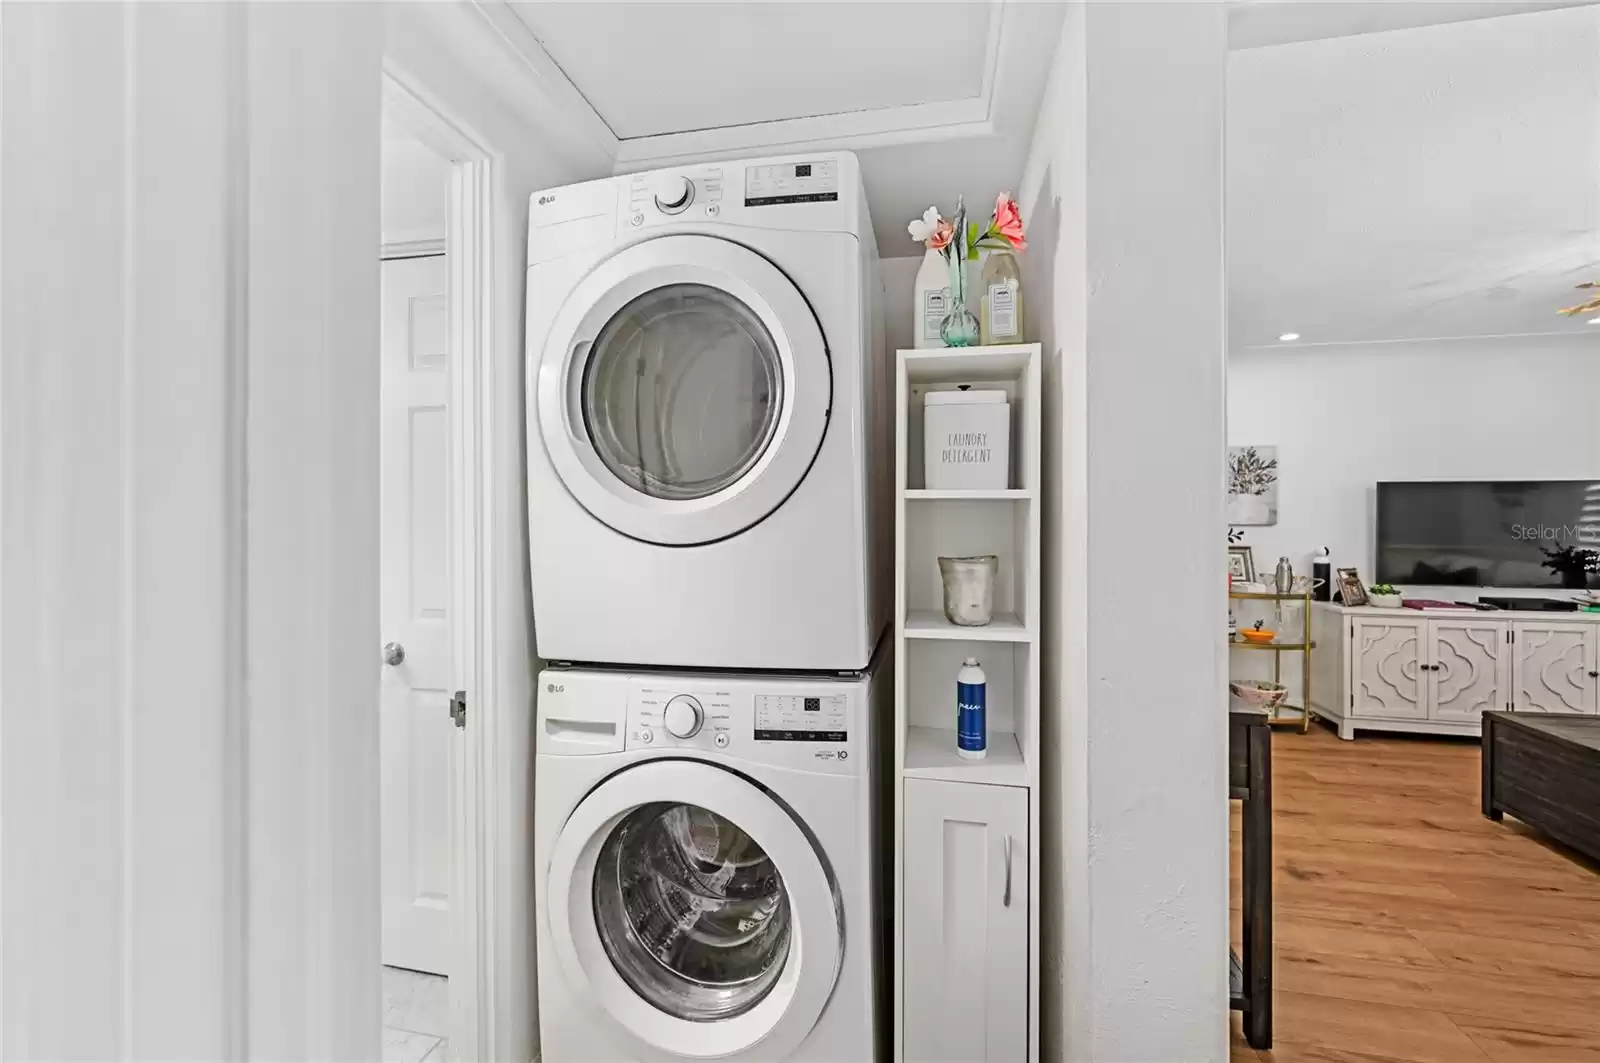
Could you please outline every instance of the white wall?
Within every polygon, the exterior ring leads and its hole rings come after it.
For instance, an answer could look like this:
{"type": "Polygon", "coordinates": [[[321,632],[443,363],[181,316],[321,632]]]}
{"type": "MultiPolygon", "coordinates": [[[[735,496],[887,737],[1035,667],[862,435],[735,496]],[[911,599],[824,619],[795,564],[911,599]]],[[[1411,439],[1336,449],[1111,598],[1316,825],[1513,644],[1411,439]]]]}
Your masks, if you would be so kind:
{"type": "Polygon", "coordinates": [[[1044,492],[1041,519],[1042,656],[1041,679],[1041,908],[1041,1059],[1092,1061],[1091,900],[1088,878],[1088,772],[1086,602],[1081,574],[1086,573],[1084,418],[1081,405],[1085,390],[1086,244],[1082,237],[1086,170],[1081,158],[1086,126],[1086,74],[1083,5],[1066,7],[1060,39],[1017,195],[1030,245],[1022,260],[1027,288],[1024,310],[1027,333],[1042,345],[1042,482],[1054,488],[1044,492]]]}
{"type": "Polygon", "coordinates": [[[445,235],[450,167],[449,162],[386,116],[383,128],[381,164],[382,181],[381,200],[381,231],[384,244],[428,240],[442,240],[445,235]]]}
{"type": "Polygon", "coordinates": [[[1228,362],[1228,434],[1230,445],[1276,444],[1280,475],[1277,525],[1243,528],[1258,568],[1269,572],[1279,556],[1288,556],[1297,572],[1309,572],[1313,551],[1326,544],[1334,566],[1356,566],[1370,583],[1374,558],[1374,484],[1380,480],[1437,479],[1580,479],[1600,477],[1600,418],[1595,415],[1600,389],[1600,335],[1455,340],[1235,351],[1228,362]]]}
{"type": "Polygon", "coordinates": [[[1051,491],[1044,510],[1045,746],[1054,755],[1044,775],[1044,1058],[1113,1063],[1221,1062],[1228,1056],[1225,974],[1228,875],[1225,752],[1223,508],[1224,302],[1222,263],[1222,151],[1226,14],[1218,4],[1071,4],[1020,191],[1030,235],[1029,275],[1032,328],[1045,345],[1045,471],[1051,491]],[[1162,683],[1150,684],[1148,645],[1162,644],[1162,683]]]}

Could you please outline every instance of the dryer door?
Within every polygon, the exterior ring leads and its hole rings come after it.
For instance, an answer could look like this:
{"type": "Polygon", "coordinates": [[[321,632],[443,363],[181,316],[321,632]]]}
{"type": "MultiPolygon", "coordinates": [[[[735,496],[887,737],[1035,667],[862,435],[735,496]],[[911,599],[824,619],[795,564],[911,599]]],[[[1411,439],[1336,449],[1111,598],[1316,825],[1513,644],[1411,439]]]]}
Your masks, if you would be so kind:
{"type": "Polygon", "coordinates": [[[619,772],[600,784],[575,808],[556,844],[548,873],[548,931],[576,992],[636,1042],[644,1057],[716,1058],[760,1048],[762,1058],[784,1058],[816,1024],[837,981],[842,954],[842,925],[833,882],[822,857],[788,811],[763,789],[727,770],[696,760],[654,760],[619,772]]]}
{"type": "Polygon", "coordinates": [[[828,352],[816,318],[795,285],[773,264],[749,248],[710,236],[679,234],[637,243],[608,258],[578,283],[554,321],[536,370],[539,429],[552,462],[570,493],[591,514],[625,536],[665,545],[710,543],[737,534],[762,520],[786,500],[805,477],[822,443],[831,406],[832,378],[828,352]]]}

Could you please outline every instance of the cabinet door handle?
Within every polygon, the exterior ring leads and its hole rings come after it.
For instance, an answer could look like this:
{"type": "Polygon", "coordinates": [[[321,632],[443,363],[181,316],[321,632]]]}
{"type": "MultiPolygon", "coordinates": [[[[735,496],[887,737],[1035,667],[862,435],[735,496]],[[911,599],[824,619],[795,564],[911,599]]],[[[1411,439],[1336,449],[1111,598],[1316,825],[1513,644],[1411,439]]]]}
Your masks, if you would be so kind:
{"type": "Polygon", "coordinates": [[[1588,673],[1589,677],[1594,678],[1600,678],[1600,671],[1589,671],[1588,673]]]}
{"type": "Polygon", "coordinates": [[[1012,838],[1008,833],[1004,838],[1004,845],[1005,875],[1003,897],[1003,907],[1010,907],[1012,891],[1012,838]]]}

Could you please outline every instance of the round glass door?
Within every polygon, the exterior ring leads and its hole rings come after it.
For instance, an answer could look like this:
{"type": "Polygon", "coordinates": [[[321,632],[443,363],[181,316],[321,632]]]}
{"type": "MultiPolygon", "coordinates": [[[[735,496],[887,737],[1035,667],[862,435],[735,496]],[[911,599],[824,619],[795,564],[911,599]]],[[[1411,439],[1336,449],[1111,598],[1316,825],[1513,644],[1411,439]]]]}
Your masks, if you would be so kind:
{"type": "Polygon", "coordinates": [[[724,491],[744,477],[768,447],[776,430],[783,397],[783,368],[771,333],[752,310],[724,291],[702,284],[671,284],[629,300],[601,329],[586,362],[582,410],[589,437],[601,461],[618,479],[645,494],[664,499],[698,499],[724,491]]]}
{"type": "Polygon", "coordinates": [[[832,403],[832,367],[820,325],[799,290],[773,263],[746,247],[709,236],[678,234],[643,241],[624,248],[578,281],[552,323],[535,368],[530,347],[529,399],[547,455],[570,494],[595,518],[630,538],[671,546],[711,543],[740,533],[759,523],[787,500],[807,474],[824,439],[832,403]]]}
{"type": "Polygon", "coordinates": [[[640,1058],[710,1059],[738,1055],[760,1045],[763,1058],[782,1058],[805,1038],[819,1018],[839,977],[844,930],[835,885],[815,843],[773,795],[741,776],[703,761],[656,759],[622,769],[591,790],[568,817],[551,853],[542,908],[543,928],[575,990],[598,1020],[631,1041],[640,1058]]]}
{"type": "Polygon", "coordinates": [[[759,844],[733,821],[696,805],[658,803],[641,807],[621,819],[601,848],[594,875],[593,898],[596,926],[607,956],[629,986],[661,1011],[689,1021],[717,1021],[744,1013],[770,994],[788,957],[793,935],[792,916],[781,873],[759,844]]]}

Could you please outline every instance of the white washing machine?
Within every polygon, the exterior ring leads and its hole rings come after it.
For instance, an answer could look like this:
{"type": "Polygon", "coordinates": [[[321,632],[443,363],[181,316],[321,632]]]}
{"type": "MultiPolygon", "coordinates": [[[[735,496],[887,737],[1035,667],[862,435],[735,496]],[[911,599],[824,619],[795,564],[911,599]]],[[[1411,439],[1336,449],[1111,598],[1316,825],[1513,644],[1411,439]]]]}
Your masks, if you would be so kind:
{"type": "Polygon", "coordinates": [[[531,571],[538,653],[560,661],[719,668],[857,670],[865,667],[889,614],[890,364],[883,345],[876,247],[853,154],[835,154],[700,164],[552,189],[531,197],[527,289],[528,486],[531,571]]]}
{"type": "Polygon", "coordinates": [[[535,828],[539,1025],[544,1063],[707,1060],[854,1063],[887,1058],[885,935],[880,911],[886,880],[878,858],[883,771],[877,727],[892,715],[888,675],[846,678],[629,672],[554,668],[541,673],[538,699],[535,828]]]}

